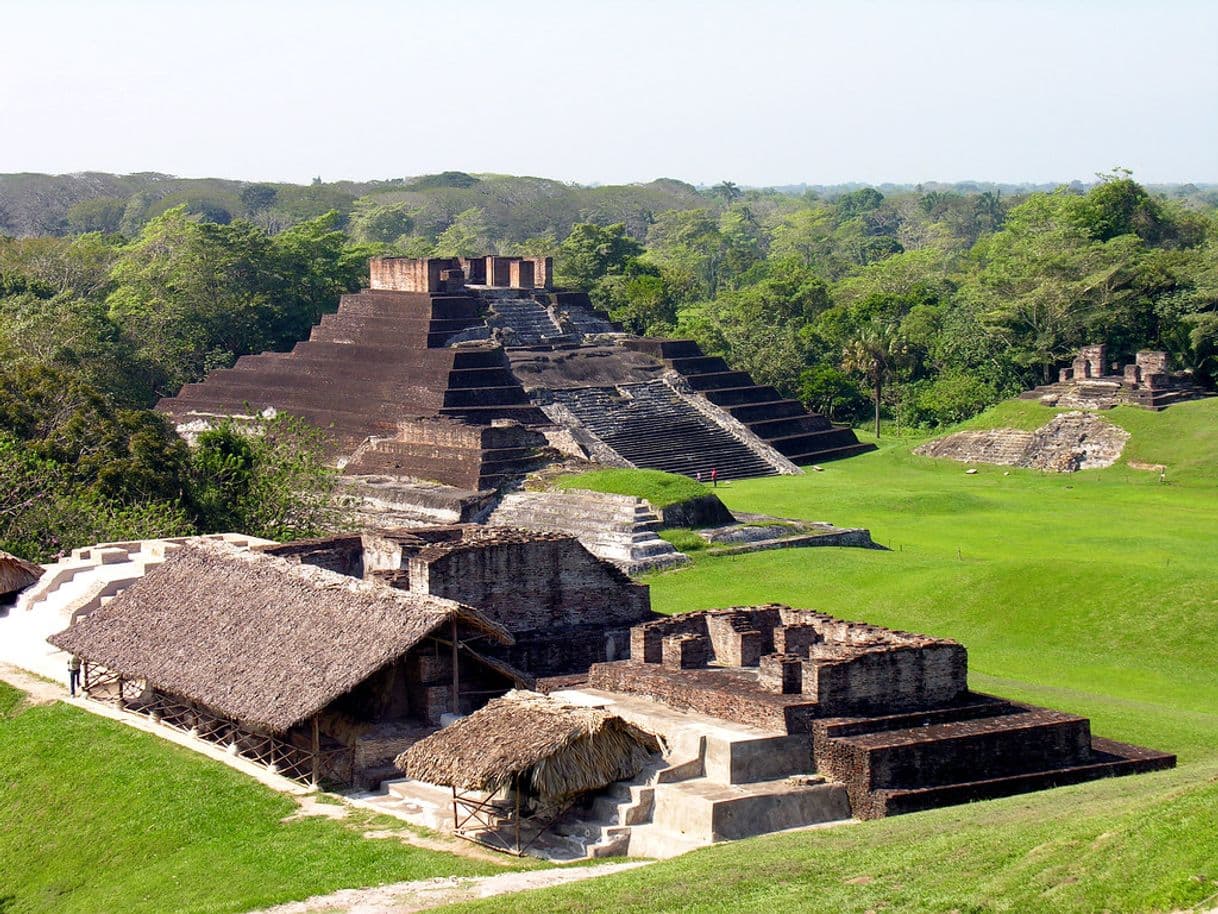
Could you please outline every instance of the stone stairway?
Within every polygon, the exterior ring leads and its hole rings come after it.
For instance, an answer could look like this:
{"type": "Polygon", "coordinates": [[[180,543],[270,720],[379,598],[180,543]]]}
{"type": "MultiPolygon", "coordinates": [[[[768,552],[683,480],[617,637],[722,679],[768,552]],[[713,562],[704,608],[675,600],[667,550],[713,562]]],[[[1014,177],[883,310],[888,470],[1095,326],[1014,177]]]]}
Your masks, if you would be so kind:
{"type": "Polygon", "coordinates": [[[579,336],[564,329],[546,306],[524,295],[510,297],[496,296],[490,299],[490,309],[486,316],[488,326],[504,330],[504,344],[510,346],[530,346],[575,343],[579,341],[579,336]]]}
{"type": "Polygon", "coordinates": [[[784,397],[772,386],[756,384],[747,372],[732,370],[722,358],[704,355],[694,340],[633,339],[624,343],[627,347],[654,356],[681,375],[694,390],[743,424],[753,433],[795,464],[802,466],[855,455],[874,449],[874,445],[860,443],[852,430],[844,426],[836,426],[824,416],[810,413],[798,402],[784,397]]]}
{"type": "Polygon", "coordinates": [[[207,536],[107,543],[77,549],[60,561],[47,565],[42,578],[23,593],[8,615],[0,619],[0,659],[55,680],[63,679],[66,662],[65,654],[46,642],[47,637],[63,630],[107,603],[141,578],[149,568],[161,563],[184,544],[196,540],[223,540],[242,548],[271,543],[266,540],[234,534],[215,534],[207,536]]]}
{"type": "Polygon", "coordinates": [[[623,458],[635,466],[709,479],[713,468],[721,480],[777,475],[778,469],[761,454],[693,408],[668,384],[657,381],[612,388],[588,387],[554,391],[552,395],[592,433],[623,458]]]}
{"type": "Polygon", "coordinates": [[[612,562],[628,574],[674,567],[688,563],[688,558],[658,536],[660,521],[646,500],[629,496],[573,490],[561,492],[511,492],[502,499],[487,519],[488,524],[558,532],[575,536],[594,555],[612,562]]]}
{"type": "Polygon", "coordinates": [[[585,688],[555,693],[561,700],[603,707],[638,726],[661,736],[665,745],[663,765],[650,767],[633,780],[612,784],[593,801],[590,810],[575,814],[557,830],[590,838],[589,857],[625,853],[632,856],[669,857],[716,842],[851,818],[846,789],[813,773],[810,736],[777,733],[675,710],[639,696],[625,696],[585,688]]]}

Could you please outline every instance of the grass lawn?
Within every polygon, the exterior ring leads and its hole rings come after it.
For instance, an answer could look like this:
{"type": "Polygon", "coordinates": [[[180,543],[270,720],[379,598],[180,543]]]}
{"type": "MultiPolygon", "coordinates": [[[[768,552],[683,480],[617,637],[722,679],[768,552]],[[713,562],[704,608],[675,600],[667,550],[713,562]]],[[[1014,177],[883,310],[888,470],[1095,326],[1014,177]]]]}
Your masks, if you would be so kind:
{"type": "Polygon", "coordinates": [[[93,912],[97,914],[187,912],[237,912],[343,888],[444,875],[474,875],[500,871],[501,867],[446,853],[361,837],[367,827],[400,827],[400,822],[355,811],[345,821],[314,818],[280,823],[297,808],[295,802],[216,762],[142,732],[63,704],[21,706],[22,694],[0,682],[0,913],[93,912]]]}
{"type": "Polygon", "coordinates": [[[629,495],[644,498],[657,509],[709,494],[711,490],[708,486],[681,475],[646,469],[609,469],[559,477],[553,484],[558,489],[576,489],[615,494],[629,495]]]}
{"type": "MultiPolygon", "coordinates": [[[[1139,912],[1218,904],[1218,399],[1175,406],[1161,414],[1123,408],[1102,414],[1133,432],[1125,458],[1168,465],[1166,486],[1157,475],[1123,466],[1062,476],[984,466],[970,477],[959,463],[912,456],[913,441],[881,442],[882,449],[800,477],[751,480],[718,487],[717,493],[731,508],[869,528],[891,551],[819,548],[716,557],[698,554],[692,567],[650,577],[655,608],[669,612],[776,600],[882,624],[957,638],[968,647],[973,688],[1090,716],[1095,733],[1178,753],[1181,767],[1173,771],[1099,782],[862,824],[725,844],[627,874],[514,899],[512,911],[787,911],[1139,912]]],[[[967,425],[1036,428],[1053,414],[1037,403],[1005,403],[967,425]]],[[[492,911],[488,903],[461,910],[492,911]]]]}

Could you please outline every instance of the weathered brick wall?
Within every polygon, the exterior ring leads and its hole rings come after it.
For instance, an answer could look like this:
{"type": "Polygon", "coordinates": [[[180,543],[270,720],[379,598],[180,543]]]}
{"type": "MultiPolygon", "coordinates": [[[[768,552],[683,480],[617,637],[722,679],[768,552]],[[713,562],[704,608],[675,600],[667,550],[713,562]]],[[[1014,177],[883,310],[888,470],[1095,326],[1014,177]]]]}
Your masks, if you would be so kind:
{"type": "Polygon", "coordinates": [[[933,644],[918,646],[896,646],[867,649],[853,655],[830,644],[812,645],[810,659],[803,661],[803,693],[818,704],[823,714],[840,714],[925,707],[952,702],[967,690],[967,656],[964,647],[954,644],[933,644]]]}
{"type": "Polygon", "coordinates": [[[455,259],[441,258],[418,259],[401,257],[375,257],[370,259],[370,288],[376,290],[387,290],[411,292],[441,292],[446,290],[441,275],[446,270],[461,269],[460,262],[455,259]]]}
{"type": "Polygon", "coordinates": [[[657,664],[632,661],[594,664],[589,672],[588,684],[593,688],[644,696],[679,710],[687,710],[776,732],[793,733],[809,733],[814,706],[797,695],[784,695],[762,690],[747,679],[737,679],[730,671],[715,669],[670,669],[657,664]]]}
{"type": "Polygon", "coordinates": [[[688,633],[669,635],[662,639],[662,666],[671,669],[690,669],[706,667],[710,654],[709,640],[705,636],[688,633]]]}
{"type": "Polygon", "coordinates": [[[559,537],[552,540],[484,546],[455,550],[432,560],[416,555],[409,563],[411,587],[472,605],[515,633],[550,630],[590,624],[617,626],[633,624],[651,618],[648,588],[631,581],[610,564],[594,557],[574,538],[559,537]]]}

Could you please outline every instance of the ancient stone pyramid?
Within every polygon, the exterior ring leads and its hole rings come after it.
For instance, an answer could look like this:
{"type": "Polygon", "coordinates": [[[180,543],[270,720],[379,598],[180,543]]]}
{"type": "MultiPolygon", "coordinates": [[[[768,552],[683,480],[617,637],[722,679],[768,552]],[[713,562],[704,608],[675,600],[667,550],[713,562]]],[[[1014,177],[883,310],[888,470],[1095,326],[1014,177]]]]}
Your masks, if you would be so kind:
{"type": "Polygon", "coordinates": [[[546,439],[543,433],[565,430],[588,456],[605,463],[729,479],[797,472],[799,466],[868,451],[849,428],[838,427],[715,357],[705,356],[693,341],[649,339],[628,335],[593,308],[586,294],[553,290],[551,259],[487,257],[472,259],[373,258],[370,288],[342,297],[338,311],[324,317],[292,351],[241,357],[233,368],[218,370],[157,405],[188,436],[227,416],[246,417],[271,411],[295,414],[326,430],[332,458],[350,474],[380,474],[428,479],[467,488],[490,488],[525,470],[546,439]]]}

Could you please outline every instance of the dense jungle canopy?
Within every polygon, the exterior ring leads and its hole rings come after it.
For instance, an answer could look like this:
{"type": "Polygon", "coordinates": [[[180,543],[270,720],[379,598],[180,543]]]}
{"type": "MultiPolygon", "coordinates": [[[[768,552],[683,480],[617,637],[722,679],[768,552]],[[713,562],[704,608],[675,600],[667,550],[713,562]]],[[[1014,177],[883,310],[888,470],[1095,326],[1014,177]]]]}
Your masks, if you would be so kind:
{"type": "Polygon", "coordinates": [[[247,353],[287,349],[364,280],[369,255],[554,254],[560,284],[583,288],[631,332],[694,337],[705,349],[841,422],[862,421],[876,397],[890,427],[928,429],[960,421],[1045,378],[1081,344],[1105,340],[1116,359],[1143,348],[1163,349],[1207,386],[1218,371],[1218,190],[1187,185],[1148,189],[1120,169],[1091,184],[1038,189],[979,184],[820,188],[746,189],[729,182],[703,189],[669,179],[629,186],[583,187],[539,179],[454,172],[392,181],[301,186],[178,179],[163,175],[0,175],[0,268],[0,548],[41,559],[82,542],[229,528],[271,536],[308,535],[336,522],[324,505],[335,480],[321,462],[315,431],[284,418],[252,437],[224,427],[189,450],[151,408],[158,399],[247,353]],[[301,490],[318,493],[300,506],[290,496],[301,490]]]}

